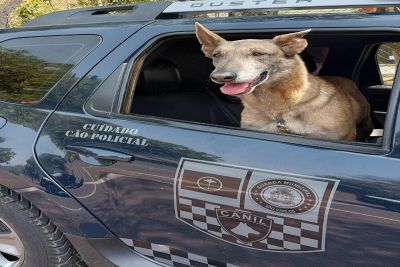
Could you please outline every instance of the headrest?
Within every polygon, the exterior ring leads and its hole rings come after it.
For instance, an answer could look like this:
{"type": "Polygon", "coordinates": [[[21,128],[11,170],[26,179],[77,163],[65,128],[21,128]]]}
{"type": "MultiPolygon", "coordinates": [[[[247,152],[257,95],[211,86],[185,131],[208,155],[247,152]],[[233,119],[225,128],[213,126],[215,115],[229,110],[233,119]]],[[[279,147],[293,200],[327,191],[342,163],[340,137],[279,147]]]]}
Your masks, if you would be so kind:
{"type": "Polygon", "coordinates": [[[178,90],[180,86],[181,81],[180,74],[175,64],[167,60],[159,58],[150,63],[149,65],[145,66],[139,78],[139,82],[137,90],[138,92],[151,94],[156,93],[160,93],[178,90]]]}

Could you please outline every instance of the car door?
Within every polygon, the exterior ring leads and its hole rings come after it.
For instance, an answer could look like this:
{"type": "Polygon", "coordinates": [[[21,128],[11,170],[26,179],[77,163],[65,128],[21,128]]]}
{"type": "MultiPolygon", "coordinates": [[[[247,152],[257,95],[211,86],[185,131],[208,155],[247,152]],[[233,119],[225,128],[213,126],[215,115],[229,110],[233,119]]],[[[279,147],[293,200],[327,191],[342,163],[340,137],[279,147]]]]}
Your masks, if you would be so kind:
{"type": "MultiPolygon", "coordinates": [[[[172,33],[193,33],[193,24],[166,23],[150,25],[138,32],[91,71],[64,100],[43,128],[35,148],[38,159],[46,171],[63,186],[73,178],[77,185],[68,190],[127,245],[137,252],[153,260],[175,266],[292,266],[396,266],[400,255],[398,249],[400,228],[399,199],[400,184],[398,176],[400,169],[397,144],[388,131],[383,147],[372,147],[367,145],[335,143],[292,137],[287,137],[216,126],[122,113],[119,105],[124,98],[129,96],[129,75],[135,75],[136,58],[143,44],[172,33]],[[53,159],[64,163],[54,168],[53,159]]],[[[220,24],[210,25],[210,29],[236,28],[245,31],[265,28],[265,23],[220,24]]],[[[388,118],[394,121],[396,110],[392,107],[388,118]]],[[[398,92],[400,85],[398,81],[392,88],[398,92]]],[[[298,25],[302,27],[317,27],[317,25],[298,25]]]]}

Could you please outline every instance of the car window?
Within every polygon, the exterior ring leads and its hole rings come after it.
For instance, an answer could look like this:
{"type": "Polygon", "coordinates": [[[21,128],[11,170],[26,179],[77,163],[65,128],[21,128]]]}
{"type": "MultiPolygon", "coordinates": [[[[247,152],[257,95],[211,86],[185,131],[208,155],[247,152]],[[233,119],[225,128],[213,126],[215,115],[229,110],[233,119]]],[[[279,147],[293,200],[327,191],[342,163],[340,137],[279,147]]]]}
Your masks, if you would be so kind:
{"type": "Polygon", "coordinates": [[[96,90],[93,94],[85,104],[85,110],[93,115],[106,117],[110,115],[112,111],[114,103],[116,100],[115,96],[117,93],[120,85],[122,81],[122,77],[127,64],[125,63],[119,66],[96,90]],[[114,101],[110,101],[112,98],[114,101]]]}
{"type": "MultiPolygon", "coordinates": [[[[141,57],[136,58],[130,73],[130,78],[121,109],[122,113],[177,121],[178,123],[182,122],[191,127],[198,123],[209,125],[257,131],[241,125],[243,106],[239,98],[222,93],[221,85],[211,81],[210,76],[214,68],[210,59],[206,58],[201,50],[197,39],[190,36],[184,37],[179,35],[179,38],[169,37],[165,39],[160,39],[147,48],[141,57]]],[[[338,77],[350,78],[355,70],[366,44],[342,35],[347,44],[346,48],[337,44],[338,34],[326,35],[308,37],[309,45],[300,55],[309,73],[328,79],[331,75],[333,84],[338,77]]],[[[369,103],[371,117],[368,123],[365,137],[358,140],[376,145],[381,145],[383,141],[383,134],[391,90],[379,90],[371,87],[365,88],[365,84],[376,78],[376,82],[379,83],[379,75],[375,67],[375,75],[370,75],[360,82],[359,87],[365,98],[369,103]],[[374,93],[379,93],[378,98],[374,93]]],[[[387,57],[384,67],[392,66],[392,81],[395,74],[395,63],[391,62],[394,57],[387,57]]],[[[281,121],[286,124],[285,118],[275,117],[274,122],[279,126],[281,121]]],[[[232,35],[231,39],[244,37],[232,35]]],[[[280,134],[286,134],[279,127],[280,134]]],[[[365,36],[359,33],[360,40],[365,36]]],[[[371,45],[377,42],[372,38],[371,45]]],[[[253,37],[260,38],[259,34],[253,37]]]]}
{"type": "Polygon", "coordinates": [[[394,81],[395,76],[400,57],[400,42],[393,42],[389,43],[381,44],[377,50],[376,59],[380,73],[381,79],[382,84],[385,85],[392,86],[394,81]]]}
{"type": "Polygon", "coordinates": [[[56,36],[44,37],[22,38],[5,41],[0,44],[0,100],[3,101],[22,104],[37,104],[57,82],[70,70],[88,54],[93,48],[99,44],[101,40],[99,36],[91,35],[78,35],[76,36],[56,36]]]}
{"type": "MultiPolygon", "coordinates": [[[[306,50],[311,56],[315,64],[315,70],[308,70],[313,73],[311,74],[317,75],[319,74],[324,65],[329,54],[330,47],[308,47],[306,50]]],[[[304,60],[305,60],[304,56],[303,59],[304,60]]]]}

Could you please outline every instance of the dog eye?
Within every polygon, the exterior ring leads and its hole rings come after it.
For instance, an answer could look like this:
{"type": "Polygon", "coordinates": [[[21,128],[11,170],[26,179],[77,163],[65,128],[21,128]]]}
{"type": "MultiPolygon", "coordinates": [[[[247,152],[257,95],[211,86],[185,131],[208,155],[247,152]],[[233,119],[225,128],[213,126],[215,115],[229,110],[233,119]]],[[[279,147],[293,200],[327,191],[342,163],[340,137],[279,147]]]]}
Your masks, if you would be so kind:
{"type": "Polygon", "coordinates": [[[216,52],[212,54],[212,57],[217,58],[218,58],[222,57],[222,53],[220,52],[216,52]]]}

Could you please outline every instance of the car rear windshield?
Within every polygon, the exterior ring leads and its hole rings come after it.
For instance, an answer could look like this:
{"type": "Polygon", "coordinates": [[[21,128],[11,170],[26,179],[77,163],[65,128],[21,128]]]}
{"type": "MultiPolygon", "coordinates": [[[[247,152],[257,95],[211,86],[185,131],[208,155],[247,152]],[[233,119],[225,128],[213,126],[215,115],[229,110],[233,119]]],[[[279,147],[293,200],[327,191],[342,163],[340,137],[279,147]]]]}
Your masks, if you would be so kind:
{"type": "Polygon", "coordinates": [[[43,37],[21,38],[9,40],[0,43],[0,101],[23,104],[36,104],[76,65],[96,47],[101,41],[101,37],[94,35],[76,35],[72,36],[53,36],[43,37]]]}

